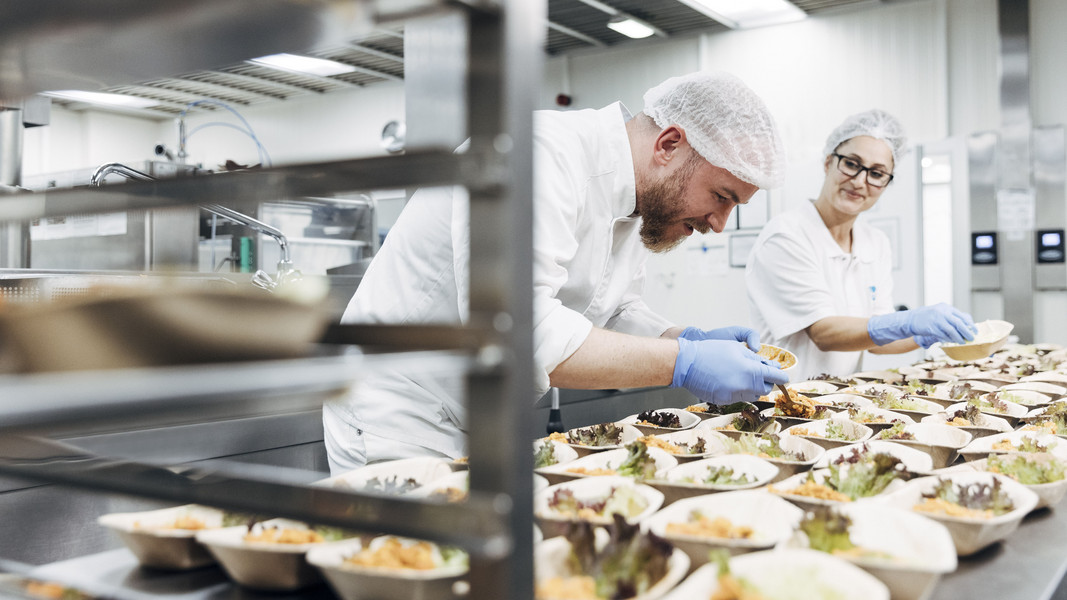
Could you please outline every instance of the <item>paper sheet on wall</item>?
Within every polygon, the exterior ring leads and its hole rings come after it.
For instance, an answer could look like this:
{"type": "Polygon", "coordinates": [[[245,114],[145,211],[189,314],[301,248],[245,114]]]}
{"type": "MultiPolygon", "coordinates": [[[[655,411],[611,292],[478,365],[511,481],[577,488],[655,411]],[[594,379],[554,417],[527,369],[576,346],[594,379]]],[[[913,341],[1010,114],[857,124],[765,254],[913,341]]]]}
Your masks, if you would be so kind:
{"type": "Polygon", "coordinates": [[[1003,189],[997,191],[997,209],[998,229],[1003,232],[1007,240],[1015,241],[1024,239],[1026,233],[1034,229],[1035,225],[1035,200],[1032,190],[1014,189],[1003,189]]]}
{"type": "Polygon", "coordinates": [[[123,235],[127,232],[127,214],[123,212],[92,215],[76,215],[33,220],[30,225],[30,239],[37,241],[89,237],[123,235]]]}

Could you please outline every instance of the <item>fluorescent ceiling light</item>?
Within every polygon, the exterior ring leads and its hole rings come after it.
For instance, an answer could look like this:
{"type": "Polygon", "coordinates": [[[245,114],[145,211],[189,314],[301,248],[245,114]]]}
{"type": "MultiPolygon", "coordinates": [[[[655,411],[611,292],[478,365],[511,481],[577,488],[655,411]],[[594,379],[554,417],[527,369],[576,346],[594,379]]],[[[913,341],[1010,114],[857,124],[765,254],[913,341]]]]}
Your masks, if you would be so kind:
{"type": "Polygon", "coordinates": [[[325,59],[294,55],[283,53],[255,58],[250,61],[265,66],[325,77],[354,72],[357,68],[339,62],[325,59]]]}
{"type": "Polygon", "coordinates": [[[157,101],[138,97],[107,93],[76,90],[44,91],[44,95],[62,99],[84,102],[92,104],[132,108],[147,108],[159,105],[157,101]]]}
{"type": "Polygon", "coordinates": [[[611,29],[630,38],[639,39],[651,36],[654,32],[653,28],[646,23],[635,18],[622,15],[617,15],[609,20],[607,26],[611,29]]]}
{"type": "Polygon", "coordinates": [[[682,0],[683,2],[732,28],[749,28],[803,20],[807,16],[805,12],[787,0],[682,0]]]}

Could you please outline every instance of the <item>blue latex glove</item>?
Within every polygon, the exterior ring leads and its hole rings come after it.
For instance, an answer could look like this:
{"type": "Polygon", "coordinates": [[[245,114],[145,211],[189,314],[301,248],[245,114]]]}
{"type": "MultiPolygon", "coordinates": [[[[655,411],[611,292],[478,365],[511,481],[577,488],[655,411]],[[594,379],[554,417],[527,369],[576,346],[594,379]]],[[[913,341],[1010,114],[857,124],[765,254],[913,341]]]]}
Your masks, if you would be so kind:
{"type": "Polygon", "coordinates": [[[679,337],[692,341],[709,340],[731,340],[745,343],[751,348],[753,352],[758,352],[760,348],[760,340],[759,335],[756,331],[749,328],[737,326],[726,327],[710,330],[704,330],[694,327],[688,327],[683,330],[679,337]]]}
{"type": "Polygon", "coordinates": [[[917,335],[913,337],[915,341],[921,348],[927,349],[939,341],[936,337],[920,335],[917,335]]]}
{"type": "Polygon", "coordinates": [[[759,396],[768,394],[775,384],[789,382],[789,376],[743,345],[733,340],[699,340],[695,341],[680,337],[678,341],[679,347],[671,387],[683,387],[703,401],[715,404],[726,404],[739,401],[751,401],[759,396]]]}
{"type": "Polygon", "coordinates": [[[976,328],[970,315],[964,313],[945,303],[872,317],[868,321],[867,329],[872,340],[878,345],[883,345],[896,340],[916,336],[917,343],[921,344],[939,341],[944,342],[963,343],[973,339],[976,328]]]}

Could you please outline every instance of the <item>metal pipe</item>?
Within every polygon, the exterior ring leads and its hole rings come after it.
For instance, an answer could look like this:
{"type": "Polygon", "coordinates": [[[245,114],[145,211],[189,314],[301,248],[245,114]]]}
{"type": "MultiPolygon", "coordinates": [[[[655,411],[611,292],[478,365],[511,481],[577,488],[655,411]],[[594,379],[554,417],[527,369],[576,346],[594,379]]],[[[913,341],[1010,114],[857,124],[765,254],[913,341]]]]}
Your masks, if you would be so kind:
{"type": "MultiPolygon", "coordinates": [[[[253,282],[262,287],[270,288],[295,271],[291,260],[290,249],[286,236],[277,228],[237,211],[218,204],[199,205],[201,209],[248,227],[260,233],[274,238],[280,247],[280,257],[277,276],[273,280],[265,274],[257,273],[253,278],[253,282]]],[[[107,175],[117,174],[129,179],[141,181],[155,181],[154,177],[120,163],[106,163],[95,170],[90,179],[90,186],[100,186],[107,175]]]]}

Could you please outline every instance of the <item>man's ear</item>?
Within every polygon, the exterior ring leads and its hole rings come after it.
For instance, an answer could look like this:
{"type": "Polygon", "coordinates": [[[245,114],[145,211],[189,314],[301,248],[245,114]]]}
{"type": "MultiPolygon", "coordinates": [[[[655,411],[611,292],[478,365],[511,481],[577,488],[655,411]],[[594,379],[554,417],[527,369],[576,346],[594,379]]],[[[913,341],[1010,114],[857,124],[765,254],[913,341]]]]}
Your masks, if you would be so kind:
{"type": "Polygon", "coordinates": [[[678,125],[672,124],[661,130],[655,139],[653,153],[653,160],[658,164],[665,166],[678,154],[686,143],[686,137],[684,129],[678,125]]]}

